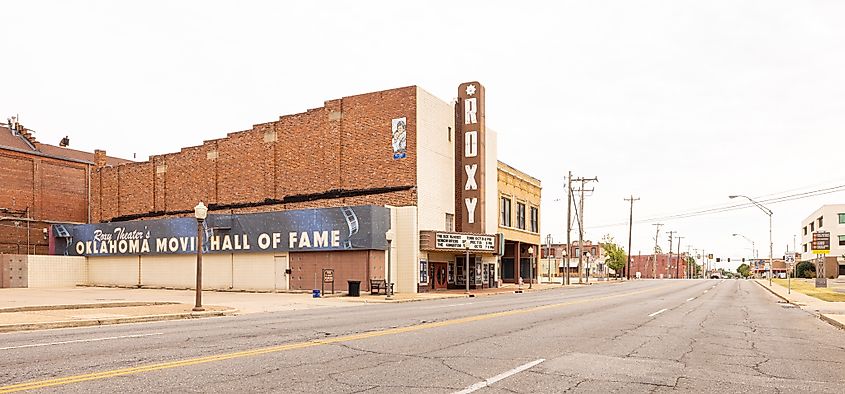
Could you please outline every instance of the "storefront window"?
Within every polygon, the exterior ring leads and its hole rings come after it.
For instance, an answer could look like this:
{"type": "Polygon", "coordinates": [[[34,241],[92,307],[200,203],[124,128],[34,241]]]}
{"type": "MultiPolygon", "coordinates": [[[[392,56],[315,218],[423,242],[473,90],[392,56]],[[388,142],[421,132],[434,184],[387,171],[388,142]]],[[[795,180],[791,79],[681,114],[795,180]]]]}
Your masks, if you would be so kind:
{"type": "Polygon", "coordinates": [[[511,227],[511,200],[506,197],[501,197],[500,206],[500,222],[503,227],[511,227]]]}

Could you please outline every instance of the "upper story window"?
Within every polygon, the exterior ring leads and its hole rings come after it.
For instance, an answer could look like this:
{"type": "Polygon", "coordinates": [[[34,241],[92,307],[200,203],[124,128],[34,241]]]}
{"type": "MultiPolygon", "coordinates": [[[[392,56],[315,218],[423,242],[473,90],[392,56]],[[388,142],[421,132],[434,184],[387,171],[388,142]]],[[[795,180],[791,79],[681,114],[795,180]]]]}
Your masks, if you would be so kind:
{"type": "Polygon", "coordinates": [[[807,244],[803,244],[803,252],[806,253],[807,251],[807,244]]]}
{"type": "Polygon", "coordinates": [[[838,241],[839,246],[845,246],[845,235],[839,235],[838,237],[839,239],[839,243],[838,241]]]}
{"type": "Polygon", "coordinates": [[[845,224],[845,213],[838,213],[838,220],[839,224],[845,224]]]}
{"type": "Polygon", "coordinates": [[[445,217],[445,230],[450,232],[455,230],[454,223],[454,215],[446,212],[445,217]]]}
{"type": "Polygon", "coordinates": [[[820,228],[820,230],[823,226],[823,217],[820,217],[817,219],[818,223],[818,228],[820,228]]]}
{"type": "Polygon", "coordinates": [[[527,229],[526,228],[526,214],[525,209],[526,207],[524,203],[517,203],[517,228],[523,230],[527,229]]]}
{"type": "Polygon", "coordinates": [[[501,226],[506,227],[511,227],[511,202],[510,198],[505,197],[501,197],[500,202],[500,222],[501,226]]]}
{"type": "Polygon", "coordinates": [[[538,208],[534,207],[530,207],[530,231],[535,233],[539,232],[539,225],[538,220],[539,212],[538,208]]]}
{"type": "Polygon", "coordinates": [[[815,222],[813,221],[811,222],[810,223],[810,232],[815,231],[815,222]]]}
{"type": "Polygon", "coordinates": [[[803,229],[803,234],[806,235],[808,234],[807,227],[808,226],[804,226],[803,229]]]}

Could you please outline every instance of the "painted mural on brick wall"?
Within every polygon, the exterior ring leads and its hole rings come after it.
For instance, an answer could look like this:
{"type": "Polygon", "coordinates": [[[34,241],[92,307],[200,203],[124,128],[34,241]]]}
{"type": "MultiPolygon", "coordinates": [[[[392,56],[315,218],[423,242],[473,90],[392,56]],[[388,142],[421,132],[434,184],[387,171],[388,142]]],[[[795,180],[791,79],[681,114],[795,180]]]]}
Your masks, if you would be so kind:
{"type": "Polygon", "coordinates": [[[405,117],[392,119],[392,137],[393,159],[401,159],[406,157],[407,139],[407,122],[405,117]]]}
{"type": "MultiPolygon", "coordinates": [[[[209,214],[203,225],[203,253],[230,253],[306,251],[373,250],[387,250],[386,233],[390,224],[389,209],[377,206],[357,206],[349,207],[283,211],[249,214],[209,214]]],[[[197,221],[193,218],[164,219],[78,225],[54,225],[53,234],[67,234],[56,239],[55,253],[74,256],[99,256],[177,254],[196,253],[197,233],[197,221]]]]}

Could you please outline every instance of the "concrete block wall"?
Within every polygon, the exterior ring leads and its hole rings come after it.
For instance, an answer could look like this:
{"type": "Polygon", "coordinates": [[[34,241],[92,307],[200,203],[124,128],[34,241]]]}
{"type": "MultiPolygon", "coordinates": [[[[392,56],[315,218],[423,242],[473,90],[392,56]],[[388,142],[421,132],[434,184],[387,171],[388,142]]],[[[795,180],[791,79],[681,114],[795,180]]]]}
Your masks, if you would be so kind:
{"type": "Polygon", "coordinates": [[[233,283],[235,289],[258,290],[273,290],[275,287],[275,271],[274,254],[270,253],[247,253],[233,255],[234,272],[233,283]]]}
{"type": "Polygon", "coordinates": [[[79,285],[87,285],[88,279],[87,258],[78,256],[59,256],[37,255],[30,255],[27,262],[28,276],[28,282],[27,287],[32,288],[52,288],[73,287],[79,285]]]}
{"type": "Polygon", "coordinates": [[[123,286],[137,286],[141,283],[140,278],[141,271],[140,260],[138,256],[129,256],[127,257],[104,257],[88,258],[88,274],[89,284],[94,285],[123,286]]]}
{"type": "Polygon", "coordinates": [[[72,287],[78,285],[83,285],[87,283],[87,263],[85,257],[33,255],[20,255],[0,254],[0,288],[45,288],[72,287]]]}
{"type": "Polygon", "coordinates": [[[419,271],[419,231],[417,219],[417,206],[409,207],[391,207],[391,229],[388,233],[388,237],[391,241],[390,259],[392,281],[397,284],[396,293],[418,293],[419,271]]]}

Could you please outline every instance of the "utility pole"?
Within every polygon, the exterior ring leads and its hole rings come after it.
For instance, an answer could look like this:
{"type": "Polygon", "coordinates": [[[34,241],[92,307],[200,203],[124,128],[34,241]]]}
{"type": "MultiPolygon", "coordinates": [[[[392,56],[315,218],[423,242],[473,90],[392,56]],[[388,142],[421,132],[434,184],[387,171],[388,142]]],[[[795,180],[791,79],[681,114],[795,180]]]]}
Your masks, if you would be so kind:
{"type": "Polygon", "coordinates": [[[626,277],[629,281],[631,278],[631,259],[632,251],[631,247],[632,239],[632,219],[633,205],[634,201],[637,201],[641,198],[635,198],[632,194],[629,198],[623,199],[630,202],[629,221],[629,235],[627,255],[626,273],[626,277]]]}
{"type": "Polygon", "coordinates": [[[572,196],[573,198],[572,189],[572,173],[573,172],[569,171],[567,179],[568,184],[567,187],[567,198],[568,202],[567,209],[567,230],[566,243],[567,241],[565,256],[565,285],[570,285],[570,265],[571,243],[571,230],[572,226],[571,221],[571,216],[572,196]]]}
{"type": "MultiPolygon", "coordinates": [[[[551,267],[552,262],[551,257],[551,250],[552,236],[551,234],[547,234],[547,254],[548,276],[548,280],[551,285],[552,278],[551,275],[552,268],[551,270],[551,267]]],[[[540,283],[539,280],[538,283],[540,283]]]]}
{"type": "MultiPolygon", "coordinates": [[[[585,186],[587,182],[598,181],[597,177],[589,178],[581,178],[572,179],[577,182],[581,182],[581,186],[578,191],[580,192],[580,204],[576,206],[576,218],[578,219],[579,233],[579,253],[578,257],[579,261],[578,265],[579,275],[579,283],[583,283],[582,278],[584,273],[583,268],[583,256],[584,252],[583,248],[584,236],[583,226],[584,218],[584,198],[585,186]],[[580,206],[580,213],[579,210],[579,206],[580,206]]],[[[587,275],[587,283],[589,280],[588,273],[587,275]]],[[[595,189],[589,189],[590,193],[595,189]]]]}
{"type": "Polygon", "coordinates": [[[685,237],[677,236],[678,244],[678,250],[677,255],[678,262],[676,265],[676,278],[680,278],[679,270],[681,261],[681,255],[680,253],[681,239],[685,237]]]}
{"type": "Polygon", "coordinates": [[[660,229],[661,223],[655,223],[654,226],[656,226],[656,234],[654,238],[655,242],[655,247],[653,253],[653,255],[654,259],[652,267],[652,279],[656,279],[656,269],[658,253],[658,240],[660,229]]]}
{"type": "Polygon", "coordinates": [[[667,271],[667,276],[671,278],[671,263],[672,249],[673,235],[677,232],[675,231],[669,231],[669,247],[668,252],[667,271]]]}

